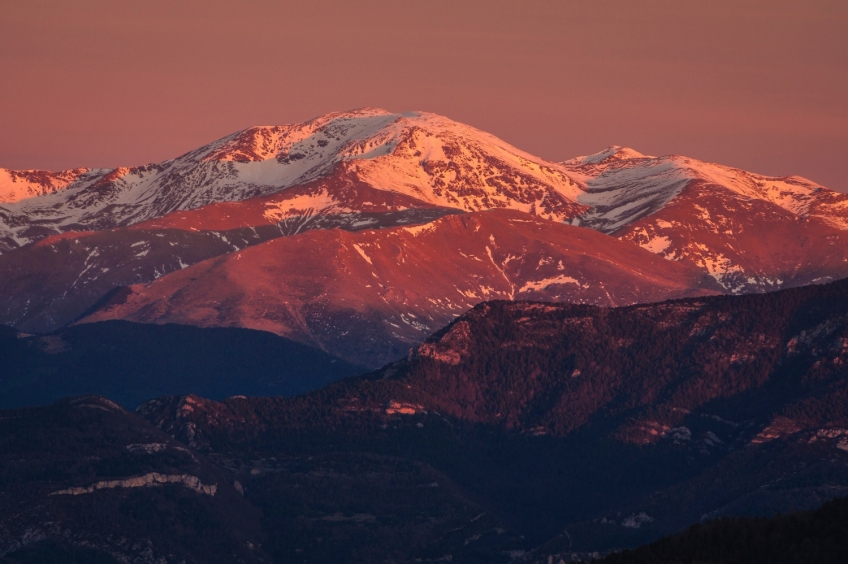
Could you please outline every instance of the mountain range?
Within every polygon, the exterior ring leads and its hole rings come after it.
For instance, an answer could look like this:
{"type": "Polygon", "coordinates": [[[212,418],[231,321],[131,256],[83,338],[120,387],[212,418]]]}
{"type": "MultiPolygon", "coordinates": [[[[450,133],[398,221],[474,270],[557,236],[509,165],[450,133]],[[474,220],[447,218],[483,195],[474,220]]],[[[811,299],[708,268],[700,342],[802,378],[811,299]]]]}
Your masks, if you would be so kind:
{"type": "MultiPolygon", "coordinates": [[[[103,397],[64,399],[49,406],[0,411],[0,555],[85,555],[83,562],[551,562],[584,560],[651,541],[697,523],[733,516],[758,517],[814,508],[848,490],[848,280],[754,295],[708,296],[613,308],[592,305],[500,300],[479,304],[416,346],[405,359],[296,397],[234,397],[219,401],[186,394],[152,399],[131,413],[103,397]]],[[[747,554],[732,543],[742,535],[760,543],[764,531],[755,522],[722,520],[610,561],[674,561],[680,554],[747,554]]],[[[777,521],[767,526],[810,538],[807,522],[777,521]]],[[[830,505],[820,522],[839,527],[840,505],[830,505]]],[[[837,541],[823,546],[818,554],[843,554],[837,541]]],[[[787,550],[799,547],[786,536],[787,550]]],[[[105,323],[72,328],[84,331],[105,323]]]]}
{"type": "Polygon", "coordinates": [[[848,491],[848,197],[800,177],[770,177],[678,155],[652,157],[622,146],[556,163],[530,155],[485,132],[434,114],[366,109],[324,115],[301,125],[251,127],[165,162],[127,168],[0,172],[0,562],[76,561],[80,563],[343,562],[562,563],[604,557],[611,563],[751,559],[750,546],[783,547],[762,554],[826,559],[844,553],[844,501],[832,502],[813,514],[773,518],[778,513],[812,510],[848,491]]]}
{"type": "Polygon", "coordinates": [[[848,197],[799,177],[768,177],[680,156],[651,157],[616,146],[590,156],[555,163],[530,155],[488,134],[440,116],[419,112],[394,114],[375,108],[326,115],[302,124],[249,128],[163,163],[130,168],[0,172],[0,322],[28,333],[47,333],[76,322],[112,319],[242,327],[272,331],[372,368],[402,356],[416,343],[475,304],[488,299],[536,299],[613,306],[714,293],[750,293],[831,281],[848,276],[848,197]],[[368,343],[357,349],[354,335],[368,343]]]}

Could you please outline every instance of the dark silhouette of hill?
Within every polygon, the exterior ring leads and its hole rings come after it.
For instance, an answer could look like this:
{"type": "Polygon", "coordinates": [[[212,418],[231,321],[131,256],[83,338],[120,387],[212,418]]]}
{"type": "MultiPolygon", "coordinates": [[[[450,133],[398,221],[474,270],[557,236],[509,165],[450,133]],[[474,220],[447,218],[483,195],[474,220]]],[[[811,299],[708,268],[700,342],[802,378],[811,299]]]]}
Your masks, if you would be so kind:
{"type": "Polygon", "coordinates": [[[205,329],[187,326],[139,324],[121,321],[110,321],[71,327],[45,336],[25,336],[10,328],[0,327],[0,356],[3,360],[0,375],[0,408],[20,407],[50,403],[62,397],[89,394],[105,396],[129,408],[134,408],[145,400],[165,394],[196,393],[219,400],[235,395],[293,395],[316,389],[336,380],[360,373],[363,369],[316,349],[266,332],[236,328],[215,328],[205,329]]]}
{"type": "Polygon", "coordinates": [[[602,564],[713,564],[814,564],[843,563],[848,561],[848,497],[828,502],[815,511],[786,515],[770,518],[726,518],[695,525],[685,531],[642,547],[611,555],[601,560],[602,564]]]}
{"type": "Polygon", "coordinates": [[[160,556],[169,562],[264,562],[259,512],[243,499],[227,472],[108,399],[91,396],[65,400],[43,407],[0,411],[0,556],[6,562],[77,562],[86,564],[154,560],[160,556]]]}

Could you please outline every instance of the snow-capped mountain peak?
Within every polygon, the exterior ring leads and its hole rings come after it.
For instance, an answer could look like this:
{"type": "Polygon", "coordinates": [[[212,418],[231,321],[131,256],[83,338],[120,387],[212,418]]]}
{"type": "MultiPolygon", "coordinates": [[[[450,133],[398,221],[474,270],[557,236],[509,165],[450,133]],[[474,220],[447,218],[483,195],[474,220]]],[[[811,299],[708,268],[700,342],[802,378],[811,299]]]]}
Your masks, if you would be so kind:
{"type": "MultiPolygon", "coordinates": [[[[487,133],[428,112],[396,113],[369,108],[329,114],[301,124],[250,127],[165,162],[138,167],[57,172],[0,171],[0,277],[2,281],[0,323],[49,331],[76,318],[115,286],[152,283],[203,261],[228,257],[231,265],[255,254],[246,250],[282,238],[342,237],[341,231],[360,232],[404,228],[416,236],[388,254],[384,274],[363,271],[363,283],[381,304],[410,278],[422,284],[420,296],[396,294],[401,303],[425,295],[439,271],[467,274],[485,265],[474,279],[474,299],[493,299],[489,292],[515,267],[517,276],[501,297],[508,298],[560,286],[610,297],[614,277],[622,288],[651,285],[637,269],[648,260],[656,271],[682,268],[698,275],[680,287],[704,286],[702,278],[728,292],[751,292],[821,282],[848,276],[848,197],[799,177],[769,177],[678,155],[650,157],[628,147],[612,146],[595,154],[555,164],[530,155],[487,133]],[[440,217],[464,225],[472,211],[511,210],[475,216],[512,215],[480,239],[476,251],[460,250],[455,236],[423,237],[440,217]],[[572,223],[611,235],[596,234],[570,267],[552,255],[536,256],[534,249],[553,232],[564,234],[555,245],[574,250],[573,240],[592,233],[543,220],[572,223]],[[601,262],[611,264],[633,251],[628,275],[613,275],[606,266],[580,278],[580,262],[607,255],[601,262]],[[420,274],[397,278],[407,260],[423,268],[420,274]],[[458,252],[459,267],[451,272],[444,261],[458,252]],[[533,236],[511,236],[532,224],[533,236]]],[[[470,289],[456,286],[460,274],[450,274],[429,307],[470,297],[470,289]]],[[[288,275],[300,276],[304,253],[298,250],[278,266],[288,275]]],[[[364,269],[372,267],[373,256],[349,245],[345,252],[364,269]]],[[[347,275],[332,268],[327,276],[340,281],[347,275]]],[[[329,253],[329,247],[317,245],[309,253],[329,253]]]]}
{"type": "Polygon", "coordinates": [[[846,274],[848,254],[843,251],[848,240],[848,195],[834,192],[802,177],[772,177],[682,156],[613,158],[617,149],[611,148],[595,155],[562,162],[563,168],[586,188],[577,199],[579,203],[589,206],[590,210],[575,221],[580,225],[593,228],[632,242],[667,259],[692,263],[709,272],[726,290],[736,292],[760,291],[813,282],[825,282],[846,274]],[[812,275],[802,263],[819,273],[812,275]],[[811,247],[809,241],[819,241],[811,247]]]}
{"type": "Polygon", "coordinates": [[[728,192],[738,197],[767,201],[800,217],[815,217],[839,229],[848,229],[848,196],[831,191],[810,180],[798,176],[774,177],[752,173],[739,169],[679,155],[649,157],[628,148],[611,147],[594,155],[564,161],[562,165],[570,176],[578,180],[585,188],[585,192],[577,196],[577,201],[593,209],[580,218],[581,224],[611,233],[639,219],[655,213],[674,199],[691,182],[698,181],[728,192]]]}
{"type": "MultiPolygon", "coordinates": [[[[410,196],[428,204],[474,211],[495,208],[514,209],[557,220],[569,220],[586,210],[575,201],[583,188],[557,165],[532,156],[487,133],[434,114],[419,112],[396,114],[378,109],[369,108],[325,115],[302,124],[254,127],[235,133],[176,158],[160,163],[138,167],[82,172],[48,173],[28,172],[30,178],[48,178],[16,190],[0,209],[0,239],[12,247],[68,230],[89,230],[134,224],[180,210],[194,209],[216,202],[239,201],[270,194],[332,174],[346,175],[379,189],[410,196]],[[39,230],[28,229],[37,219],[39,230]]],[[[22,172],[3,171],[1,178],[21,178],[22,172]]]]}
{"type": "Polygon", "coordinates": [[[58,172],[35,170],[14,170],[0,169],[0,203],[10,203],[51,193],[64,189],[90,171],[84,168],[80,168],[58,172]]]}
{"type": "Polygon", "coordinates": [[[570,166],[593,165],[608,162],[633,159],[646,158],[654,158],[627,147],[613,145],[600,152],[586,156],[582,156],[566,160],[563,164],[570,166]]]}

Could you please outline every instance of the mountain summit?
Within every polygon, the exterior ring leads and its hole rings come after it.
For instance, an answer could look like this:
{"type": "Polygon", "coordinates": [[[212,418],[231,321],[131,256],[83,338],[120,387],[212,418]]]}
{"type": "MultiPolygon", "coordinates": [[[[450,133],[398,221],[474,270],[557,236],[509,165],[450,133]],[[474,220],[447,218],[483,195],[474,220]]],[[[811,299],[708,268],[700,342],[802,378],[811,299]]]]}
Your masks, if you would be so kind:
{"type": "Polygon", "coordinates": [[[617,145],[595,154],[555,163],[530,155],[489,134],[438,115],[421,112],[393,113],[369,108],[325,115],[298,125],[250,127],[166,162],[114,170],[82,169],[60,172],[0,170],[0,322],[27,332],[48,332],[83,318],[112,318],[125,314],[139,320],[267,328],[319,346],[338,341],[360,322],[372,319],[388,337],[376,345],[374,357],[355,360],[372,365],[398,347],[403,348],[479,301],[495,298],[515,299],[532,290],[535,299],[581,301],[603,306],[714,293],[752,293],[848,278],[848,197],[800,177],[769,177],[677,155],[654,157],[617,145]],[[318,264],[327,282],[308,287],[337,288],[326,295],[291,301],[300,292],[288,283],[318,264]],[[266,295],[243,283],[263,279],[251,259],[266,263],[271,256],[285,282],[266,295]],[[356,323],[337,324],[339,316],[321,308],[345,295],[350,275],[360,287],[370,286],[343,315],[356,323]],[[445,216],[477,214],[491,210],[517,215],[473,219],[481,225],[496,225],[498,232],[470,233],[445,216]],[[227,286],[238,294],[199,291],[200,280],[214,280],[225,264],[229,272],[252,273],[227,286]],[[411,277],[422,285],[417,298],[376,292],[411,277]],[[347,268],[348,261],[365,261],[355,249],[386,263],[378,269],[353,275],[347,268]],[[382,233],[325,237],[312,232],[330,229],[382,233]],[[266,298],[287,308],[256,306],[266,298]],[[653,279],[633,265],[651,265],[653,279]],[[421,237],[403,230],[426,225],[421,237]],[[420,258],[411,264],[398,249],[420,258]]]}
{"type": "Polygon", "coordinates": [[[88,230],[130,225],[162,216],[175,211],[195,209],[217,202],[241,201],[270,194],[323,177],[338,175],[360,180],[373,187],[409,196],[426,203],[472,211],[495,208],[507,208],[536,213],[552,219],[569,220],[587,209],[574,201],[582,188],[559,167],[517,149],[491,135],[440,116],[419,112],[392,114],[376,108],[329,114],[298,125],[252,127],[228,136],[176,158],[161,163],[129,168],[70,171],[56,174],[39,171],[1,171],[0,239],[10,248],[67,230],[88,230]]]}
{"type": "Polygon", "coordinates": [[[570,176],[578,180],[585,191],[576,199],[592,209],[576,220],[581,224],[632,242],[667,259],[696,265],[709,273],[730,293],[754,292],[828,281],[844,276],[848,255],[843,252],[848,221],[848,195],[832,191],[802,177],[770,177],[682,156],[647,157],[627,148],[612,147],[598,154],[562,162],[570,176]]]}

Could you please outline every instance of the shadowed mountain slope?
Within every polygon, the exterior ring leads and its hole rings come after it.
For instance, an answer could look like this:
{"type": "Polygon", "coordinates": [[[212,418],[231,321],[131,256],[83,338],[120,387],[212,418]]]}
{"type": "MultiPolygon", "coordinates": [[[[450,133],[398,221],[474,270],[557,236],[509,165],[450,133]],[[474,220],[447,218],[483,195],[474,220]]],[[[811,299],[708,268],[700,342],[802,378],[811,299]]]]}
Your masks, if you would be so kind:
{"type": "Polygon", "coordinates": [[[523,541],[451,480],[427,464],[380,455],[334,455],[255,460],[219,459],[202,455],[104,398],[84,397],[61,401],[46,407],[0,411],[0,562],[21,564],[51,562],[93,564],[120,562],[175,564],[289,562],[365,562],[408,561],[412,553],[432,562],[451,553],[457,562],[504,561],[505,554],[523,541]]]}
{"type": "Polygon", "coordinates": [[[712,564],[736,562],[750,564],[836,564],[848,561],[848,499],[844,498],[829,502],[813,512],[798,513],[767,519],[735,518],[709,522],[694,526],[686,531],[634,550],[612,555],[599,561],[605,564],[648,564],[695,563],[712,564]]]}
{"type": "Polygon", "coordinates": [[[495,302],[481,304],[414,349],[411,357],[366,376],[340,382],[292,399],[249,398],[214,402],[194,397],[165,398],[142,405],[138,411],[162,429],[204,451],[242,460],[349,453],[353,457],[367,452],[428,463],[465,488],[526,539],[521,550],[544,544],[548,554],[580,554],[638,545],[707,518],[729,515],[764,515],[813,507],[848,490],[848,281],[760,295],[709,297],[611,309],[583,305],[495,302]]]}
{"type": "Polygon", "coordinates": [[[81,562],[86,564],[121,562],[229,562],[257,563],[270,561],[262,550],[261,513],[242,498],[229,473],[171,438],[132,413],[103,398],[85,397],[62,401],[47,407],[0,411],[0,559],[5,562],[81,562]]]}
{"type": "MultiPolygon", "coordinates": [[[[0,486],[0,556],[82,550],[81,546],[133,562],[163,561],[371,562],[400,561],[505,562],[589,558],[592,553],[637,546],[705,520],[726,516],[761,516],[814,508],[848,490],[848,280],[835,283],[746,296],[712,296],[617,308],[498,300],[478,305],[416,347],[407,359],[293,398],[236,397],[217,402],[192,395],[163,397],[143,403],[136,412],[158,430],[104,399],[63,400],[52,406],[0,413],[0,486]]],[[[36,338],[21,339],[58,355],[63,343],[36,338]]],[[[98,322],[72,330],[93,330],[111,325],[98,322]]]]}
{"type": "Polygon", "coordinates": [[[10,328],[0,327],[0,358],[4,359],[0,378],[0,409],[50,403],[65,396],[97,393],[132,409],[151,398],[165,394],[198,393],[219,399],[237,395],[293,395],[316,389],[331,382],[360,373],[363,369],[320,351],[269,333],[233,328],[204,329],[177,325],[145,325],[119,320],[70,328],[44,336],[22,335],[10,328]]]}

